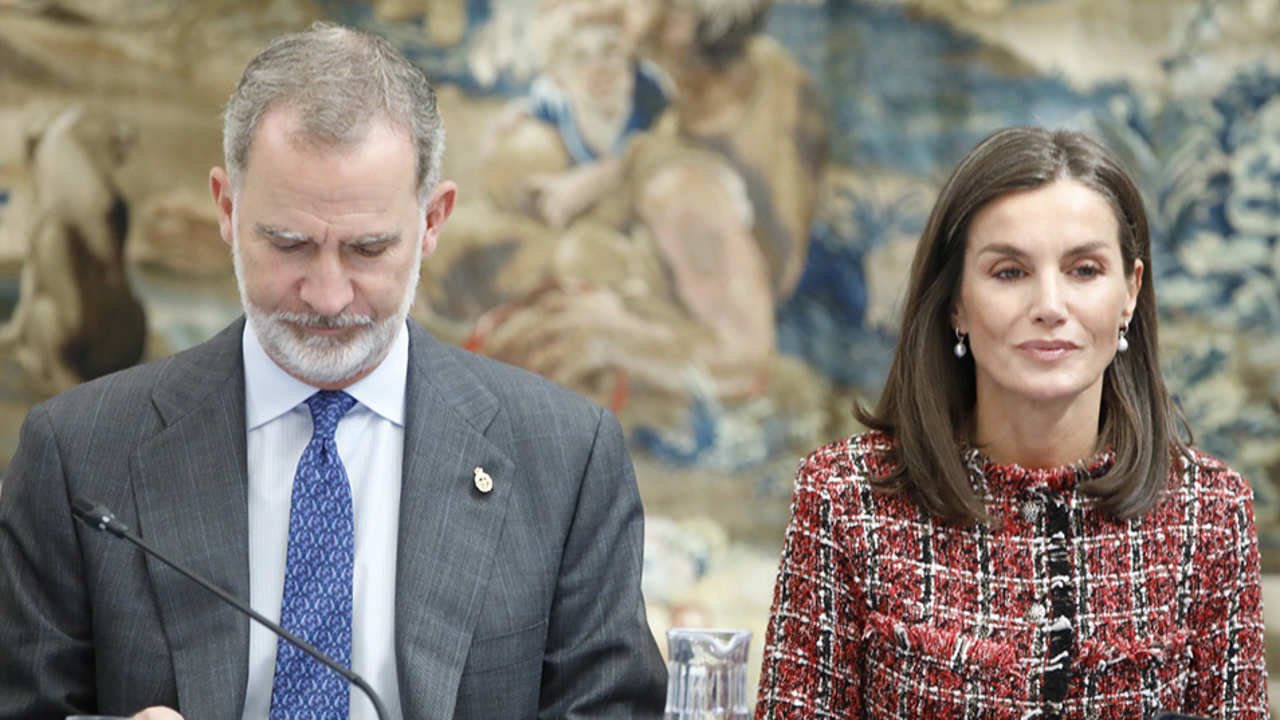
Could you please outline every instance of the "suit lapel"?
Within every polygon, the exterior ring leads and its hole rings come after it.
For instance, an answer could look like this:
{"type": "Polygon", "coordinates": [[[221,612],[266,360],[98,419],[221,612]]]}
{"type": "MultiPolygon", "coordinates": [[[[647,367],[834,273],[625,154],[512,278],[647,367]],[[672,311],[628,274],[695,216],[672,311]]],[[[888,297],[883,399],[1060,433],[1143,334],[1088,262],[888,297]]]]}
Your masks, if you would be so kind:
{"type": "MultiPolygon", "coordinates": [[[[137,451],[133,479],[138,509],[138,532],[157,548],[247,603],[249,597],[246,454],[243,366],[241,352],[242,321],[233,324],[208,343],[174,358],[152,397],[166,427],[137,451]]],[[[192,718],[239,717],[243,707],[248,661],[248,619],[160,562],[148,557],[148,564],[164,631],[170,647],[181,712],[192,718]]]]}
{"type": "Polygon", "coordinates": [[[404,462],[399,531],[396,588],[396,650],[404,717],[451,717],[484,586],[490,572],[514,477],[514,465],[496,443],[510,434],[495,397],[456,358],[453,351],[410,322],[410,359],[407,387],[404,462]],[[475,468],[480,467],[493,479],[492,491],[485,493],[476,488],[475,468]]]}

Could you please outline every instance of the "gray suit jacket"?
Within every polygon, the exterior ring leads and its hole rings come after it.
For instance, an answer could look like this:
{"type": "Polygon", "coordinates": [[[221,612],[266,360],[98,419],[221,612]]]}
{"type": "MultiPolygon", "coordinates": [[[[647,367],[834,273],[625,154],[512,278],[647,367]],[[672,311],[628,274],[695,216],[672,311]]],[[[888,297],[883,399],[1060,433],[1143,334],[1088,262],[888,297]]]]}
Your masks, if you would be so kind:
{"type": "MultiPolygon", "coordinates": [[[[656,717],[661,714],[666,673],[645,619],[641,595],[642,511],[633,471],[615,417],[551,382],[447,345],[411,322],[395,620],[401,699],[406,718],[656,717]],[[475,490],[474,467],[483,466],[495,480],[492,493],[475,490]]],[[[75,710],[127,715],[151,704],[174,705],[190,720],[239,719],[247,681],[249,620],[132,545],[74,522],[68,504],[76,496],[102,501],[150,543],[245,601],[248,597],[246,440],[240,320],[206,343],[163,360],[79,386],[31,410],[22,427],[20,444],[0,487],[0,718],[60,718],[75,710]]]]}

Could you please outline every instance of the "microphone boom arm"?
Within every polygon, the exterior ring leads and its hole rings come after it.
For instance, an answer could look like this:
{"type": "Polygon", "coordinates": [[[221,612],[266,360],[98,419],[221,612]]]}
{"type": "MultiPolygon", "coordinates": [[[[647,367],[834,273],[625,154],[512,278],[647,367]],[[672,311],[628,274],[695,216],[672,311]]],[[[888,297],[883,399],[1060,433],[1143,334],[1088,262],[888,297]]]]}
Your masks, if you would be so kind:
{"type": "Polygon", "coordinates": [[[388,716],[378,696],[363,678],[330,658],[313,646],[259,613],[194,572],[156,550],[132,532],[128,526],[118,521],[108,509],[99,503],[78,498],[72,502],[73,514],[87,525],[97,530],[104,530],[128,541],[150,556],[160,561],[247,615],[344,678],[364,692],[374,706],[376,714],[380,720],[388,720],[388,716]]]}

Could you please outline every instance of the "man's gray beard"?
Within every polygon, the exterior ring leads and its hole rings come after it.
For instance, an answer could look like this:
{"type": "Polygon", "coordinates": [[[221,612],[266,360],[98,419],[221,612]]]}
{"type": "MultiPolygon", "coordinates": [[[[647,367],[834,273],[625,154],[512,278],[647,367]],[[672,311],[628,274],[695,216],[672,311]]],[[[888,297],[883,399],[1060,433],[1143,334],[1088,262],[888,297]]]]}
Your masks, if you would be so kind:
{"type": "Polygon", "coordinates": [[[238,231],[233,231],[236,235],[233,244],[233,263],[239,291],[248,322],[267,355],[289,373],[314,385],[331,385],[353,377],[375,366],[384,358],[400,327],[404,324],[414,300],[420,273],[421,245],[416,248],[410,276],[400,306],[395,314],[379,322],[374,322],[372,316],[346,313],[334,317],[311,313],[269,312],[252,303],[246,291],[238,231]],[[356,328],[348,339],[300,334],[294,325],[329,328],[356,328]]]}

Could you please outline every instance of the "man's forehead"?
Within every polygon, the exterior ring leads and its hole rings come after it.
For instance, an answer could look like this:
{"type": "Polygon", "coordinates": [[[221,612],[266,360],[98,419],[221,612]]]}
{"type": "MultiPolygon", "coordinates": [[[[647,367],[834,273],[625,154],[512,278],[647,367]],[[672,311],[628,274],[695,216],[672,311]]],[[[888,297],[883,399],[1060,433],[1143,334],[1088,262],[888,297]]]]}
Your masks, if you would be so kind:
{"type": "Polygon", "coordinates": [[[254,194],[287,195],[296,190],[320,198],[326,203],[341,201],[380,202],[407,193],[417,202],[417,157],[407,133],[388,121],[374,118],[348,133],[349,137],[335,137],[311,132],[299,118],[300,113],[290,108],[273,109],[264,116],[248,149],[236,187],[236,193],[252,185],[254,194]]]}

